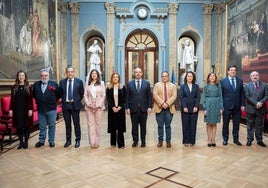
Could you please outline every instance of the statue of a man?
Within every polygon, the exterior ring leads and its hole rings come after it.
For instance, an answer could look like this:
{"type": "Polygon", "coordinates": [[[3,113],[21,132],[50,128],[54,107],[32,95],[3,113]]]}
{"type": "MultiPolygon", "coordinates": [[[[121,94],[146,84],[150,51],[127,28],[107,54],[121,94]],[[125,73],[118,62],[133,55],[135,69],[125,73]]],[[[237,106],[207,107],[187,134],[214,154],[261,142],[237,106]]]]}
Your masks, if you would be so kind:
{"type": "Polygon", "coordinates": [[[90,64],[90,68],[89,72],[93,69],[94,69],[98,70],[101,75],[100,62],[101,64],[100,57],[100,53],[102,53],[102,51],[99,45],[98,46],[98,41],[96,40],[94,40],[93,44],[86,50],[91,53],[90,59],[89,60],[90,64]]]}
{"type": "Polygon", "coordinates": [[[180,68],[183,69],[185,69],[185,71],[194,71],[192,72],[196,71],[194,69],[194,56],[191,44],[190,45],[190,40],[186,39],[182,45],[183,50],[182,61],[180,68]]]}

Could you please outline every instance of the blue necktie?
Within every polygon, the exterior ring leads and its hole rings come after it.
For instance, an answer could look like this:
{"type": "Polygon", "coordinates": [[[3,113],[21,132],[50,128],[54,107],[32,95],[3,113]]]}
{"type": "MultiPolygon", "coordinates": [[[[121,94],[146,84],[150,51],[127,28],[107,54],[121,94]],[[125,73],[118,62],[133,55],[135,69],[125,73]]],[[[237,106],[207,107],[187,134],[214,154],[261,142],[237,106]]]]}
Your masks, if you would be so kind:
{"type": "Polygon", "coordinates": [[[70,102],[73,98],[72,84],[72,80],[69,80],[68,93],[68,99],[70,102]]]}
{"type": "Polygon", "coordinates": [[[137,90],[139,94],[140,91],[140,81],[138,79],[137,84],[137,90]]]}
{"type": "Polygon", "coordinates": [[[234,78],[231,78],[231,82],[234,92],[235,90],[235,85],[234,78]]]}

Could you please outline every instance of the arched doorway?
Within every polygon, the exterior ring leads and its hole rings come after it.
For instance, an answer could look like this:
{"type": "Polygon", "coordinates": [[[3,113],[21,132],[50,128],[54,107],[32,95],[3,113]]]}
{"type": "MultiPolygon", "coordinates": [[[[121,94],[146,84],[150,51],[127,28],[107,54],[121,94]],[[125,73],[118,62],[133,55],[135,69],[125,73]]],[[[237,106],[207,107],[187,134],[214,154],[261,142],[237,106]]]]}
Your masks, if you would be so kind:
{"type": "Polygon", "coordinates": [[[125,72],[125,78],[126,82],[127,82],[132,79],[133,79],[133,73],[135,68],[140,67],[143,71],[143,78],[148,80],[151,84],[153,84],[157,82],[158,74],[158,43],[156,39],[152,33],[146,30],[140,30],[132,32],[128,37],[127,37],[125,46],[126,46],[125,72]]]}

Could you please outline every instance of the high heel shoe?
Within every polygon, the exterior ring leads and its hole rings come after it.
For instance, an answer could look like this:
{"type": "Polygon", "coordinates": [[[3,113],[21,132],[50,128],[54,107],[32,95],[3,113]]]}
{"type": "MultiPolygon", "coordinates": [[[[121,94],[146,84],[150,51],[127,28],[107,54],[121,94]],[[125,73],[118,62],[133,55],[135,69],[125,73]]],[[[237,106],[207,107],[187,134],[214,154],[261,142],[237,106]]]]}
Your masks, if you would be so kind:
{"type": "Polygon", "coordinates": [[[216,147],[216,143],[212,143],[211,145],[212,147],[216,147]]]}
{"type": "Polygon", "coordinates": [[[209,147],[214,146],[210,143],[208,143],[207,146],[209,147]]]}

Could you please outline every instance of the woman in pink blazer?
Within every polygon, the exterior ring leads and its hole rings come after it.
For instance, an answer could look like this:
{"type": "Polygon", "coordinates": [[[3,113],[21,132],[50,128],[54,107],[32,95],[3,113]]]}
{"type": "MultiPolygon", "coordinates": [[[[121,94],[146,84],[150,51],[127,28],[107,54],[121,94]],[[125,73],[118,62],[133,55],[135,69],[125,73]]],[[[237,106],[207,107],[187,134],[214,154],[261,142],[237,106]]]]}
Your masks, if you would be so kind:
{"type": "Polygon", "coordinates": [[[104,104],[106,91],[105,93],[105,85],[103,81],[101,81],[99,72],[95,69],[94,69],[90,71],[90,76],[88,82],[89,83],[86,83],[84,94],[85,102],[85,109],[86,113],[88,130],[89,143],[92,149],[93,148],[98,148],[100,143],[101,127],[100,129],[101,124],[103,111],[105,108],[104,104]]]}

